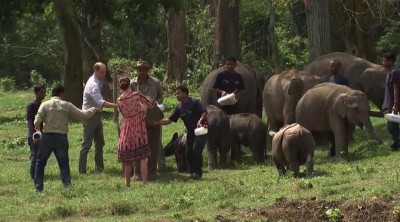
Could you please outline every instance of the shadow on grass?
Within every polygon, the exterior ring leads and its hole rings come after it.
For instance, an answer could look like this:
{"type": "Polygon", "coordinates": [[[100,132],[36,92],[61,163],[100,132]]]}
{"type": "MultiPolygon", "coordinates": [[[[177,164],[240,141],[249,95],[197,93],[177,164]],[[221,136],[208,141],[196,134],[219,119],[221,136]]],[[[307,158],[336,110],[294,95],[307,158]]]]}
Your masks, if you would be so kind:
{"type": "Polygon", "coordinates": [[[0,116],[0,125],[13,122],[18,121],[22,121],[25,119],[22,117],[12,117],[4,116],[0,116]]]}

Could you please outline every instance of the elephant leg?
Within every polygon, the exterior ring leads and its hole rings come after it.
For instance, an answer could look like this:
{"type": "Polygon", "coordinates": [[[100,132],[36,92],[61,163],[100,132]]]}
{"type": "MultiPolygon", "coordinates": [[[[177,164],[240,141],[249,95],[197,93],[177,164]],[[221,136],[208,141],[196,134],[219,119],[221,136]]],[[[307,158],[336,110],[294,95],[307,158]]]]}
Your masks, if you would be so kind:
{"type": "Polygon", "coordinates": [[[329,156],[331,156],[332,157],[336,155],[335,137],[333,132],[331,131],[329,131],[329,137],[328,135],[330,144],[328,155],[329,156]]]}
{"type": "Polygon", "coordinates": [[[217,167],[217,148],[218,150],[216,143],[210,140],[215,139],[217,138],[210,138],[207,143],[208,159],[208,168],[209,170],[218,168],[217,167]]]}
{"type": "Polygon", "coordinates": [[[235,161],[236,163],[240,164],[241,162],[241,151],[239,142],[233,137],[231,137],[231,159],[235,161]]]}
{"type": "Polygon", "coordinates": [[[157,167],[158,151],[160,136],[160,132],[158,127],[158,129],[154,127],[148,127],[148,139],[151,153],[149,157],[148,158],[148,176],[149,180],[155,179],[157,176],[157,167]]]}
{"type": "Polygon", "coordinates": [[[330,120],[330,126],[333,132],[335,140],[336,156],[347,156],[348,151],[348,147],[345,145],[349,143],[346,140],[346,128],[345,124],[346,124],[343,120],[343,119],[338,116],[334,115],[330,120]]]}

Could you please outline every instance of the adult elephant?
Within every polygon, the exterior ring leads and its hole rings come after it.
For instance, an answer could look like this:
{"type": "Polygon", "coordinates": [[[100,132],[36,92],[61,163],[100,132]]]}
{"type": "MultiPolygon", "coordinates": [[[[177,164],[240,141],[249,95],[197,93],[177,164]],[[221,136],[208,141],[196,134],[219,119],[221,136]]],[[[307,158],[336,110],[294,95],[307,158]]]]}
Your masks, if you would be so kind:
{"type": "Polygon", "coordinates": [[[287,124],[295,123],[295,112],[296,106],[302,95],[309,89],[323,81],[321,78],[315,76],[302,74],[297,70],[292,69],[283,71],[282,73],[273,75],[265,84],[263,92],[263,99],[264,109],[268,118],[269,130],[276,132],[282,127],[287,124]]]}
{"type": "Polygon", "coordinates": [[[371,137],[379,141],[380,141],[374,130],[369,117],[369,110],[370,108],[368,100],[365,94],[361,91],[352,89],[348,87],[332,83],[322,83],[307,91],[299,101],[296,107],[296,122],[310,131],[314,135],[318,135],[332,132],[334,137],[333,143],[336,149],[336,155],[346,155],[348,151],[348,146],[356,125],[361,127],[365,126],[371,137]]]}
{"type": "MultiPolygon", "coordinates": [[[[244,90],[240,91],[240,97],[238,101],[238,109],[239,113],[252,113],[258,115],[260,118],[262,115],[262,88],[265,82],[265,77],[261,74],[255,72],[249,65],[239,62],[238,61],[235,70],[238,73],[242,75],[244,82],[245,86],[244,90]]],[[[212,89],[216,79],[218,73],[219,73],[226,69],[226,65],[210,72],[203,82],[201,89],[201,100],[204,105],[214,105],[219,106],[217,102],[218,97],[212,89]]]]}
{"type": "MultiPolygon", "coordinates": [[[[330,75],[328,64],[333,59],[337,59],[341,61],[341,66],[340,73],[348,79],[350,88],[365,92],[369,100],[381,110],[384,98],[386,72],[382,65],[375,64],[364,59],[342,52],[333,52],[319,57],[305,67],[304,71],[313,74],[321,76],[328,82],[330,75]]],[[[381,116],[383,114],[371,112],[371,115],[377,116],[381,116]]]]}

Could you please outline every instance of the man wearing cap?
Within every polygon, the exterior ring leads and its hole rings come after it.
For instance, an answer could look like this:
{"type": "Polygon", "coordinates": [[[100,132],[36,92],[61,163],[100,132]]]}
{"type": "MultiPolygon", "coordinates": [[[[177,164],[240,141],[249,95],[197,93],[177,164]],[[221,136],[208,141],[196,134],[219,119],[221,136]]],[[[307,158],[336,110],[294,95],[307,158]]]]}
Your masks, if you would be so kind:
{"type": "MultiPolygon", "coordinates": [[[[147,61],[139,61],[135,67],[137,72],[137,76],[131,80],[131,86],[133,91],[137,91],[145,96],[154,103],[163,104],[163,93],[160,82],[157,78],[149,75],[150,66],[147,61]]],[[[162,136],[162,131],[160,127],[160,138],[158,143],[157,152],[157,164],[159,169],[165,167],[165,158],[164,154],[161,140],[162,136]]],[[[151,131],[154,126],[148,125],[148,132],[151,131]]],[[[149,176],[155,172],[150,172],[152,167],[149,167],[149,176]]],[[[151,136],[149,136],[149,140],[150,144],[152,144],[151,140],[151,136]]],[[[161,118],[165,117],[161,113],[161,118]]]]}
{"type": "MultiPolygon", "coordinates": [[[[79,159],[79,173],[85,174],[87,169],[87,156],[92,144],[93,140],[95,144],[95,168],[96,172],[101,172],[104,170],[103,155],[103,148],[105,144],[104,140],[103,127],[101,119],[101,112],[94,114],[90,119],[84,121],[83,126],[83,139],[79,159]]],[[[83,94],[83,99],[82,110],[88,110],[93,107],[101,110],[103,107],[110,108],[118,108],[117,104],[105,101],[101,94],[101,82],[104,78],[106,74],[106,67],[102,62],[97,62],[93,68],[94,74],[90,77],[86,83],[83,94]]]]}

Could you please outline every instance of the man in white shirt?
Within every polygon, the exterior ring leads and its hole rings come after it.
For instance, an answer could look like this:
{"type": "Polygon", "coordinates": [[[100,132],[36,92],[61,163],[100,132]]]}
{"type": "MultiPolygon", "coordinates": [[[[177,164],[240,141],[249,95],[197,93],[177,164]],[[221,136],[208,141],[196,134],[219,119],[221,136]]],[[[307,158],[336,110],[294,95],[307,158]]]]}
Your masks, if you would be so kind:
{"type": "MultiPolygon", "coordinates": [[[[92,144],[93,140],[95,144],[95,168],[96,172],[101,172],[104,170],[103,155],[103,148],[105,144],[104,139],[103,131],[103,127],[101,119],[101,113],[96,113],[94,116],[87,120],[83,124],[83,138],[82,145],[80,153],[79,162],[79,173],[85,174],[87,169],[87,156],[92,144]]],[[[101,80],[103,80],[106,74],[106,67],[102,62],[97,62],[93,68],[94,73],[88,80],[85,86],[83,94],[83,101],[82,110],[87,110],[93,107],[100,109],[104,107],[109,108],[116,108],[119,106],[117,104],[105,101],[101,94],[101,80]]]]}

